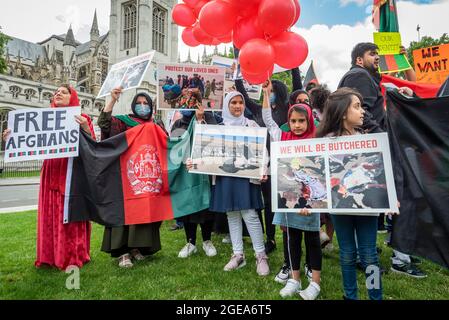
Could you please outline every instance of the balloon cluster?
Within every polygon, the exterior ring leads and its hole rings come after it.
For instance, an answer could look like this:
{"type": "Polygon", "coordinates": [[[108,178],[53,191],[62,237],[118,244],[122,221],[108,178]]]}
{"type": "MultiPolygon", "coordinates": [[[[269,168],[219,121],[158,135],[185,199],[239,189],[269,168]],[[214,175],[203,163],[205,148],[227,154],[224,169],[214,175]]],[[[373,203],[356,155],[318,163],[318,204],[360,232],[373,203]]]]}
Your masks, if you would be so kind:
{"type": "Polygon", "coordinates": [[[177,4],[172,11],[172,18],[176,24],[185,28],[182,33],[182,38],[185,44],[192,47],[202,44],[207,45],[216,45],[233,42],[234,46],[240,49],[240,63],[243,77],[251,83],[256,84],[262,83],[272,76],[275,64],[287,69],[295,68],[301,65],[306,59],[308,55],[308,45],[304,38],[298,34],[289,30],[300,18],[300,6],[298,0],[183,0],[184,3],[177,4]]]}

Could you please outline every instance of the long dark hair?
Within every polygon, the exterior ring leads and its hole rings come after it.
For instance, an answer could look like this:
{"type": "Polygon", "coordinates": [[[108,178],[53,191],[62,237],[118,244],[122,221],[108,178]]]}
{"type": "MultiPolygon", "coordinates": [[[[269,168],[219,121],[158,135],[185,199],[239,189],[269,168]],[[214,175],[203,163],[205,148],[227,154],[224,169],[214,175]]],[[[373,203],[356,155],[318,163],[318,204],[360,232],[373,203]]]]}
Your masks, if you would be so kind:
{"type": "Polygon", "coordinates": [[[288,89],[286,85],[282,82],[278,80],[272,80],[272,90],[276,97],[275,102],[276,107],[288,110],[289,106],[288,105],[288,89]]]}
{"type": "Polygon", "coordinates": [[[302,89],[300,89],[291,93],[289,98],[289,102],[291,106],[297,104],[296,100],[299,95],[302,94],[306,94],[309,99],[309,105],[310,103],[310,96],[308,92],[302,89]]]}
{"type": "Polygon", "coordinates": [[[352,102],[353,96],[359,97],[361,103],[363,104],[363,99],[359,92],[355,90],[348,88],[344,87],[339,89],[330,95],[325,105],[324,114],[317,133],[317,138],[325,137],[329,135],[336,136],[341,136],[348,132],[344,127],[344,119],[350,106],[352,102]]]}

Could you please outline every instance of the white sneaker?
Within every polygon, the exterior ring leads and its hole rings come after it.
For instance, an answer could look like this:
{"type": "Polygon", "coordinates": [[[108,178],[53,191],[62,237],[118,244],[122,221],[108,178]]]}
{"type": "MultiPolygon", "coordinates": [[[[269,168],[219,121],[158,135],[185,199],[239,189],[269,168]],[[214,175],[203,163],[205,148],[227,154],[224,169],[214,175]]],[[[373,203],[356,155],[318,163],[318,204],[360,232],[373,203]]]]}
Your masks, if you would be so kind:
{"type": "Polygon", "coordinates": [[[320,242],[322,246],[325,242],[331,241],[330,240],[329,236],[325,233],[326,232],[320,231],[320,242]]]}
{"type": "Polygon", "coordinates": [[[230,235],[228,234],[222,239],[222,243],[226,244],[230,244],[231,242],[230,235]]]}
{"type": "Polygon", "coordinates": [[[320,285],[312,281],[307,288],[299,293],[301,297],[305,300],[315,300],[318,296],[320,292],[320,285]]]}
{"type": "Polygon", "coordinates": [[[195,253],[197,253],[197,249],[196,246],[190,243],[187,243],[179,253],[178,256],[180,258],[186,258],[194,254],[195,253]]]}
{"type": "Polygon", "coordinates": [[[290,297],[294,295],[299,293],[301,289],[301,282],[297,281],[293,279],[289,279],[286,284],[284,288],[280,290],[280,294],[282,298],[290,297]]]}
{"type": "Polygon", "coordinates": [[[275,277],[274,281],[275,280],[277,282],[285,285],[290,277],[291,276],[291,272],[289,267],[285,264],[281,267],[281,269],[280,270],[275,277]]]}
{"type": "Polygon", "coordinates": [[[216,249],[213,244],[210,240],[203,242],[203,249],[208,257],[212,257],[217,255],[217,253],[216,249]]]}

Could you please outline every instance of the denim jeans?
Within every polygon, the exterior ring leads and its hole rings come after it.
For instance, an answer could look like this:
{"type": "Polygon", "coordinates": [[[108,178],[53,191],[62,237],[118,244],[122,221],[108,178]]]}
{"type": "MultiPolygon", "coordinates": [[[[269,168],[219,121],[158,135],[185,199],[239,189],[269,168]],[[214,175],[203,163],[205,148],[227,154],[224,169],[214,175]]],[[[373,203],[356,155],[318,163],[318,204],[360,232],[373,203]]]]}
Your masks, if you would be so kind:
{"type": "Polygon", "coordinates": [[[340,249],[340,262],[342,273],[344,290],[346,299],[358,300],[357,275],[356,266],[357,250],[356,241],[357,241],[360,258],[362,265],[365,270],[366,283],[370,300],[382,300],[382,288],[378,257],[376,247],[378,220],[377,216],[361,216],[339,215],[332,215],[332,219],[336,233],[340,249]]]}

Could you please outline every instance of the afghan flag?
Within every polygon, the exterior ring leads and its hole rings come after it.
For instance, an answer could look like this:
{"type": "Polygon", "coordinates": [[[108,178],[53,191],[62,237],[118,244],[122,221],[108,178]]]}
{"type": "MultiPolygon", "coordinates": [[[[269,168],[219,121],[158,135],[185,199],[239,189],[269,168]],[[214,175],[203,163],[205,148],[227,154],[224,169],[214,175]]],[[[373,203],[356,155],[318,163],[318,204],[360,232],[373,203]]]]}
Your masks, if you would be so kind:
{"type": "Polygon", "coordinates": [[[383,95],[385,96],[386,94],[385,86],[390,83],[394,85],[394,86],[398,88],[403,87],[408,87],[413,90],[416,95],[422,98],[433,98],[438,96],[438,91],[441,87],[439,85],[431,84],[424,84],[405,80],[387,75],[382,75],[382,80],[381,82],[383,95]]]}
{"type": "Polygon", "coordinates": [[[183,162],[190,149],[194,122],[181,137],[168,137],[160,127],[153,123],[149,123],[137,126],[121,134],[98,143],[86,134],[80,135],[79,158],[72,158],[69,162],[66,186],[64,212],[64,223],[84,221],[93,221],[106,226],[117,226],[152,223],[181,217],[209,208],[210,192],[209,176],[188,173],[183,162]]]}
{"type": "Polygon", "coordinates": [[[319,82],[315,72],[314,67],[313,60],[312,60],[309,68],[304,79],[304,87],[306,88],[309,83],[316,83],[318,86],[319,82]]]}
{"type": "Polygon", "coordinates": [[[388,55],[380,55],[379,69],[380,73],[384,73],[397,72],[410,69],[412,68],[406,56],[402,54],[392,54],[388,55]]]}
{"type": "Polygon", "coordinates": [[[398,23],[396,1],[394,0],[373,0],[373,22],[377,31],[381,32],[399,32],[399,27],[398,23]]]}
{"type": "Polygon", "coordinates": [[[449,128],[449,111],[447,107],[449,103],[449,97],[427,99],[409,98],[389,90],[387,94],[388,127],[396,186],[400,203],[400,216],[394,216],[393,224],[392,243],[393,248],[405,253],[423,257],[449,268],[449,128]]]}

